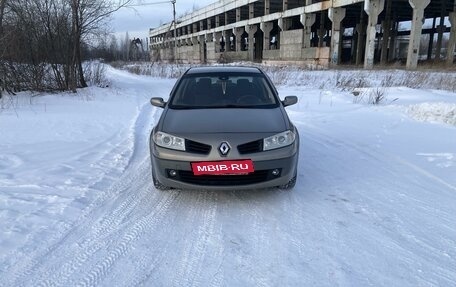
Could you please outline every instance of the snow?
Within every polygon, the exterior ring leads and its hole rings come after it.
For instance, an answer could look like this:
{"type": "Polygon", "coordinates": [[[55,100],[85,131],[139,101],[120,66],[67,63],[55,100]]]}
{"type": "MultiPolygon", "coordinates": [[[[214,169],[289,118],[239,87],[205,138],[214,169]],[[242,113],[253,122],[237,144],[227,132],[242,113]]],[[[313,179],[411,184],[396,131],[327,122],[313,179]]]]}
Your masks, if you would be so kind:
{"type": "MultiPolygon", "coordinates": [[[[175,80],[140,76],[108,68],[109,88],[87,88],[75,94],[69,93],[36,95],[21,93],[13,101],[14,105],[0,110],[0,286],[128,286],[132,285],[167,286],[456,286],[456,144],[456,96],[454,92],[421,87],[414,88],[393,84],[381,90],[387,98],[379,105],[368,104],[370,95],[376,91],[375,84],[359,87],[361,94],[355,97],[351,91],[328,83],[336,78],[347,83],[346,75],[359,75],[365,83],[379,83],[386,72],[332,71],[284,71],[270,76],[283,85],[277,86],[282,98],[288,95],[298,95],[299,103],[286,109],[302,136],[297,186],[292,191],[266,190],[217,192],[176,190],[163,192],[155,190],[151,182],[148,136],[162,110],[151,106],[149,100],[153,95],[167,98],[175,80]]],[[[393,83],[405,83],[404,79],[395,78],[393,83]]]]}
{"type": "Polygon", "coordinates": [[[456,104],[451,104],[442,102],[436,103],[430,103],[426,102],[420,104],[412,105],[408,108],[407,112],[415,119],[422,121],[448,123],[446,124],[456,125],[456,104]]]}

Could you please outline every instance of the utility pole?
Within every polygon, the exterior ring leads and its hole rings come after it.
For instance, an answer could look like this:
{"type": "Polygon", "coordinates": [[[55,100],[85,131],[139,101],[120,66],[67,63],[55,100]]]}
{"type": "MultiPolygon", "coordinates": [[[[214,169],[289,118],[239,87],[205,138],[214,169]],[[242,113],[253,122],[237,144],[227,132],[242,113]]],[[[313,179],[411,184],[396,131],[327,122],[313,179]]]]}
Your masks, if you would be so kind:
{"type": "Polygon", "coordinates": [[[175,8],[176,0],[171,0],[171,2],[173,6],[173,15],[174,33],[174,60],[177,61],[177,35],[176,18],[176,12],[175,8]]]}

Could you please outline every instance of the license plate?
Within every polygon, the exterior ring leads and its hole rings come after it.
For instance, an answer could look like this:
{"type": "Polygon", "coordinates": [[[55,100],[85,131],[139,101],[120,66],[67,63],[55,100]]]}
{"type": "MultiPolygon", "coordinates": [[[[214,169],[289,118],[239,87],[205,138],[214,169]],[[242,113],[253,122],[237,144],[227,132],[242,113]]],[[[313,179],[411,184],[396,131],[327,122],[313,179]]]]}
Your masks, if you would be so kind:
{"type": "Polygon", "coordinates": [[[224,161],[208,162],[195,162],[191,163],[192,169],[194,175],[235,175],[246,174],[254,172],[254,168],[252,160],[247,160],[224,161]]]}

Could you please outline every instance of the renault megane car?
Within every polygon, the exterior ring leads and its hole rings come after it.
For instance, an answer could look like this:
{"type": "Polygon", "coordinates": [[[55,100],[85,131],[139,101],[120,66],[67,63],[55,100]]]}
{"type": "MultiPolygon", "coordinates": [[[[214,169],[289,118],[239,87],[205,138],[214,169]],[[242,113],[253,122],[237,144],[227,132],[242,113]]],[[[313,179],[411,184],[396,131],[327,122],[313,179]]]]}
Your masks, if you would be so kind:
{"type": "Polygon", "coordinates": [[[297,103],[297,96],[286,96],[282,102],[272,82],[261,69],[253,67],[215,66],[189,68],[176,83],[172,90],[168,102],[161,98],[151,98],[151,105],[164,109],[160,119],[150,135],[150,151],[152,166],[152,179],[156,188],[162,190],[170,188],[189,189],[238,190],[277,187],[284,189],[292,189],[296,182],[299,145],[298,129],[290,122],[284,107],[297,103]]]}

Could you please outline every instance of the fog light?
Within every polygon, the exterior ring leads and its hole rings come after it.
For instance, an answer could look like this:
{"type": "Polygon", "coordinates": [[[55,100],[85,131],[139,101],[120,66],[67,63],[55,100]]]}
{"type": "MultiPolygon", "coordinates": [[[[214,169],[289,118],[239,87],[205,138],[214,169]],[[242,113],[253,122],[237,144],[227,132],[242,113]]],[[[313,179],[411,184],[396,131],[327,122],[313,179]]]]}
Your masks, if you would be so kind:
{"type": "Polygon", "coordinates": [[[278,176],[280,174],[280,170],[279,169],[276,169],[272,170],[272,175],[274,176],[278,176]]]}
{"type": "Polygon", "coordinates": [[[168,172],[169,176],[174,177],[177,175],[177,171],[173,170],[169,170],[168,172]]]}

